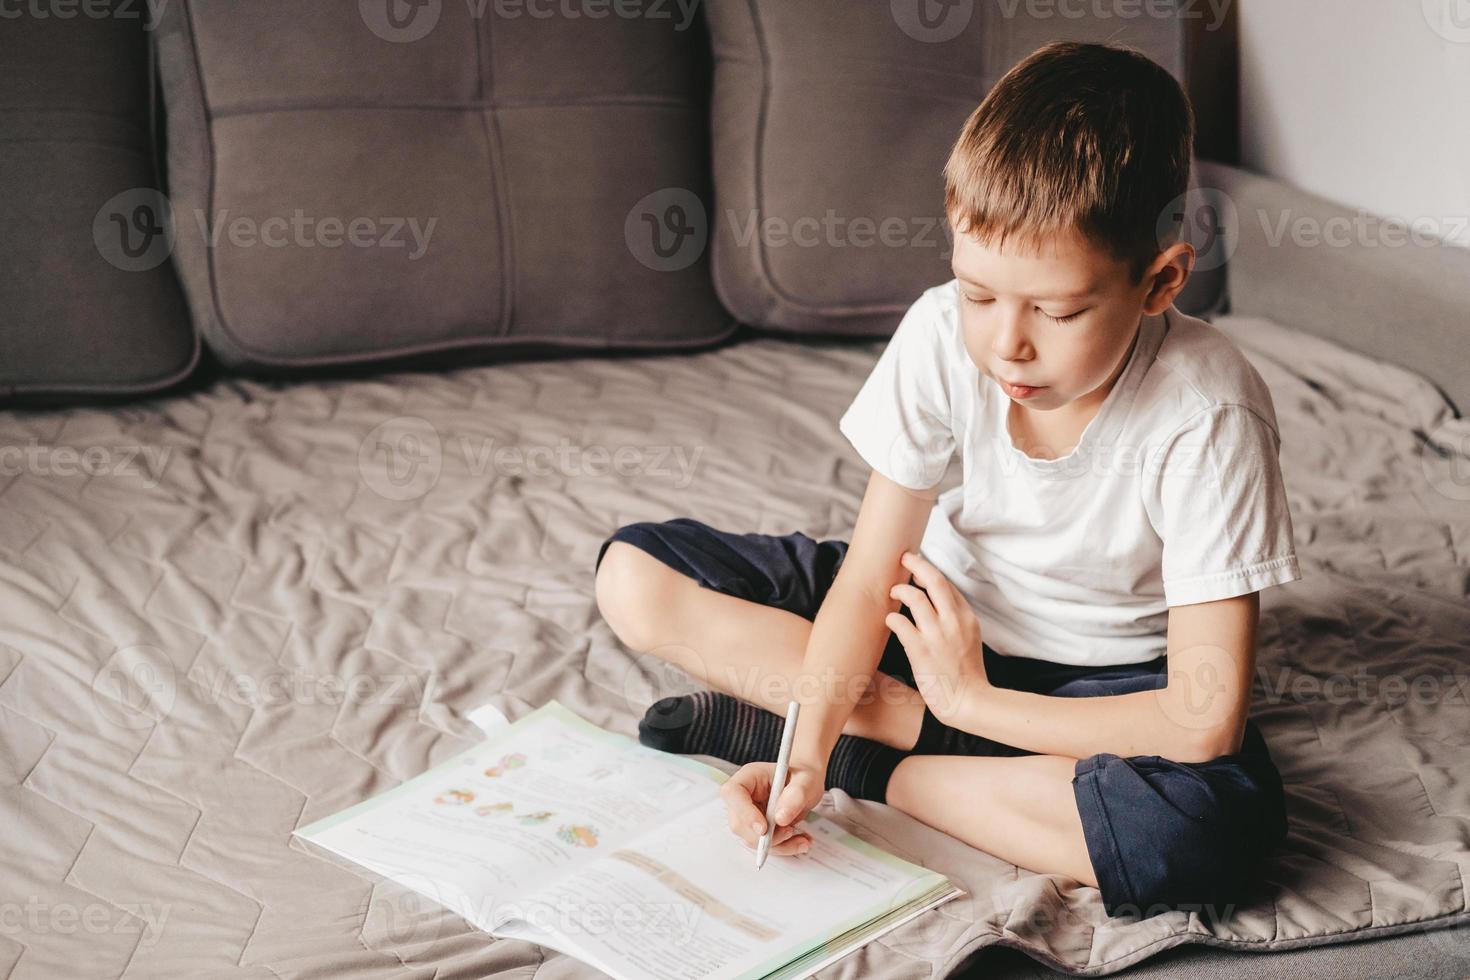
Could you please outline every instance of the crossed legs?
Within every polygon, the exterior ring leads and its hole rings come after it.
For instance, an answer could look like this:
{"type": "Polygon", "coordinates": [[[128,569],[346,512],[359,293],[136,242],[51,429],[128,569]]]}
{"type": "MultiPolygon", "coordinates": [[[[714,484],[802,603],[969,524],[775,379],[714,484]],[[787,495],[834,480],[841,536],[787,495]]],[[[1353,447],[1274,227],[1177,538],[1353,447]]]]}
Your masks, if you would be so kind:
{"type": "MultiPolygon", "coordinates": [[[[792,681],[800,668],[812,624],[798,615],[707,589],[631,544],[616,540],[609,545],[596,574],[596,596],[600,611],[618,638],[632,650],[660,657],[714,688],[776,713],[783,713],[792,681]]],[[[1071,784],[1075,759],[1060,756],[1030,755],[1013,757],[909,756],[896,767],[885,801],[933,827],[1007,861],[1038,873],[1058,873],[1096,887],[1071,784]]],[[[925,705],[917,690],[885,674],[875,673],[868,695],[857,704],[842,731],[908,751],[915,745],[925,705]]]]}

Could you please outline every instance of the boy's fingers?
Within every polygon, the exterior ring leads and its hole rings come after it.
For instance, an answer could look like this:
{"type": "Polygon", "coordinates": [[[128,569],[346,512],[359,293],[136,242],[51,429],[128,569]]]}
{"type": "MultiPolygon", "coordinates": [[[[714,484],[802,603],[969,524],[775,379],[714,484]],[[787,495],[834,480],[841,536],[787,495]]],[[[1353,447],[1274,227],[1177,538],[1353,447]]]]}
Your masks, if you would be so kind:
{"type": "Polygon", "coordinates": [[[731,819],[731,830],[748,846],[754,846],[757,841],[764,831],[753,830],[754,825],[748,821],[731,819]]]}
{"type": "MultiPolygon", "coordinates": [[[[720,794],[726,804],[728,825],[747,847],[754,849],[766,828],[763,805],[769,790],[774,767],[768,763],[752,763],[742,768],[721,786],[720,794]]],[[[772,838],[771,853],[791,855],[804,852],[810,845],[810,834],[795,825],[806,816],[815,781],[811,773],[799,770],[793,772],[791,780],[783,790],[776,815],[776,827],[772,838]]]]}
{"type": "Polygon", "coordinates": [[[921,555],[910,552],[905,554],[903,564],[909,569],[914,580],[924,590],[923,592],[941,619],[953,617],[957,612],[953,586],[935,566],[921,555]]]}
{"type": "Polygon", "coordinates": [[[908,608],[915,622],[920,630],[931,631],[938,629],[938,615],[928,596],[916,586],[904,582],[890,587],[890,597],[899,599],[908,608]]]}
{"type": "Polygon", "coordinates": [[[787,856],[803,853],[810,849],[811,841],[809,834],[802,833],[794,836],[784,841],[779,845],[773,845],[771,849],[772,854],[787,856]]]}
{"type": "Polygon", "coordinates": [[[815,785],[815,778],[811,772],[800,770],[795,773],[778,800],[775,812],[775,819],[778,826],[791,826],[805,817],[810,803],[814,798],[819,799],[821,795],[820,788],[815,785]]]}
{"type": "Polygon", "coordinates": [[[916,625],[898,612],[892,612],[885,617],[885,624],[898,638],[906,651],[912,655],[914,649],[920,645],[921,636],[916,625]]]}
{"type": "Polygon", "coordinates": [[[801,783],[795,782],[790,784],[781,790],[781,799],[776,800],[776,825],[784,827],[788,827],[807,815],[806,807],[807,801],[807,788],[801,783]]]}
{"type": "MultiPolygon", "coordinates": [[[[811,835],[803,831],[792,835],[782,840],[778,843],[773,841],[768,853],[772,855],[781,855],[788,856],[803,853],[811,848],[811,835]]],[[[754,850],[759,837],[754,841],[746,842],[747,849],[754,850]]]]}
{"type": "Polygon", "coordinates": [[[762,809],[757,804],[756,795],[764,796],[769,788],[768,777],[764,778],[757,767],[745,766],[721,786],[720,793],[726,804],[730,828],[750,844],[765,831],[766,823],[762,809]]]}

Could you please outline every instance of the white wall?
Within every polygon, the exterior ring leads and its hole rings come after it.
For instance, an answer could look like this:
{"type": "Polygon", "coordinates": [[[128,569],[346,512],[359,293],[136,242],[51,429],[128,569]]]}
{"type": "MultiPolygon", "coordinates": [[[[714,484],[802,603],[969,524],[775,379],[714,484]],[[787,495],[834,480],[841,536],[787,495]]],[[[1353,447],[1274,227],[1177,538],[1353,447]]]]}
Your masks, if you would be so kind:
{"type": "Polygon", "coordinates": [[[1435,226],[1441,235],[1470,248],[1470,0],[1237,0],[1240,38],[1242,165],[1356,209],[1435,226]]]}

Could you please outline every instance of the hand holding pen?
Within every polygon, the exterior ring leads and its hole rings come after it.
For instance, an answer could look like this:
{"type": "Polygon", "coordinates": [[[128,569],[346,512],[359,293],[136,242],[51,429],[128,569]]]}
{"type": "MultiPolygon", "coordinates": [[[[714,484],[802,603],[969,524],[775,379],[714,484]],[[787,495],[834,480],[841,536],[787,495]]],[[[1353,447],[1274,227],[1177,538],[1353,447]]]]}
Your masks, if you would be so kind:
{"type": "MultiPolygon", "coordinates": [[[[792,758],[789,745],[785,753],[788,759],[784,790],[773,793],[777,764],[769,762],[750,763],[739,770],[722,786],[721,795],[725,802],[730,829],[750,848],[758,850],[762,836],[769,836],[768,853],[780,856],[803,854],[811,847],[811,835],[798,826],[808,811],[819,803],[823,795],[825,764],[819,769],[814,765],[792,758]]],[[[788,705],[787,724],[782,736],[785,743],[794,730],[793,706],[788,705]]]]}

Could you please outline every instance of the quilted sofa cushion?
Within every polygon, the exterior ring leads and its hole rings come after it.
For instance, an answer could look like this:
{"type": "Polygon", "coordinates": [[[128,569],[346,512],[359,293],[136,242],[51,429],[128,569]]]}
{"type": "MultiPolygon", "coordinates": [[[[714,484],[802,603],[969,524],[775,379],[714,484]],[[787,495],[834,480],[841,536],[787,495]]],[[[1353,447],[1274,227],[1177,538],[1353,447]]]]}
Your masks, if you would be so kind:
{"type": "Polygon", "coordinates": [[[169,260],[165,201],[158,192],[150,128],[151,108],[144,4],[94,4],[74,8],[72,17],[53,16],[48,5],[13,5],[0,30],[0,234],[0,400],[54,400],[77,394],[114,394],[151,391],[175,382],[192,370],[199,347],[169,260]]]}
{"type": "MultiPolygon", "coordinates": [[[[717,207],[712,251],[716,286],[723,303],[743,322],[774,330],[818,334],[887,335],[923,289],[951,278],[949,241],[943,216],[943,165],[965,120],[994,83],[1016,62],[1049,40],[1106,40],[1136,47],[1184,80],[1190,40],[1212,26],[1174,17],[1061,16],[1061,5],[919,0],[855,3],[845,0],[709,0],[706,6],[716,65],[712,108],[713,162],[717,207]]],[[[1221,294],[1223,271],[1204,261],[1177,305],[1189,312],[1209,311],[1221,294]]],[[[1206,239],[1208,221],[1186,223],[1206,239]]]]}
{"type": "Polygon", "coordinates": [[[657,348],[709,344],[735,329],[715,297],[707,266],[707,49],[702,22],[682,12],[688,5],[591,5],[585,10],[547,3],[372,0],[307,4],[296,0],[174,0],[156,34],[169,123],[168,169],[178,231],[175,252],[191,307],[208,343],[228,365],[262,372],[398,358],[591,347],[657,348]]]}

